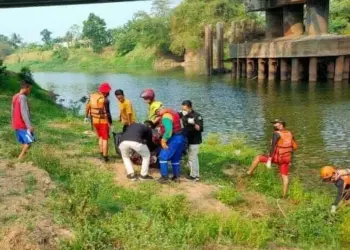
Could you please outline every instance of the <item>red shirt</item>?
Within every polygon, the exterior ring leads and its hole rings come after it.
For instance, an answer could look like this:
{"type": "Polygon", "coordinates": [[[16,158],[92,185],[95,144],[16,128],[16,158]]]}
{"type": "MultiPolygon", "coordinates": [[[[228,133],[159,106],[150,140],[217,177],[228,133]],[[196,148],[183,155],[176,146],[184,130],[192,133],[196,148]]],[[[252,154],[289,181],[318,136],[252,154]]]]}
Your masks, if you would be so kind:
{"type": "Polygon", "coordinates": [[[14,96],[13,95],[12,104],[12,128],[16,130],[21,129],[28,129],[27,125],[22,115],[22,110],[21,99],[23,98],[23,94],[22,94],[19,93],[14,96]]]}

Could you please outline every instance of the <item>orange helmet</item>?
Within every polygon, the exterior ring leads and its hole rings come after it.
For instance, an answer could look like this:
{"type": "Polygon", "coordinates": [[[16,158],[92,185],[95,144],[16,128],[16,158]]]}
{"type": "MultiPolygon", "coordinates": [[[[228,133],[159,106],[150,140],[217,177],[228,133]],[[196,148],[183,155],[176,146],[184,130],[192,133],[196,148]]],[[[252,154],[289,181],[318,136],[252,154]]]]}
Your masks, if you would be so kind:
{"type": "Polygon", "coordinates": [[[336,171],[336,169],[334,167],[330,166],[325,166],[321,168],[320,174],[322,179],[326,179],[332,177],[333,175],[336,171]]]}

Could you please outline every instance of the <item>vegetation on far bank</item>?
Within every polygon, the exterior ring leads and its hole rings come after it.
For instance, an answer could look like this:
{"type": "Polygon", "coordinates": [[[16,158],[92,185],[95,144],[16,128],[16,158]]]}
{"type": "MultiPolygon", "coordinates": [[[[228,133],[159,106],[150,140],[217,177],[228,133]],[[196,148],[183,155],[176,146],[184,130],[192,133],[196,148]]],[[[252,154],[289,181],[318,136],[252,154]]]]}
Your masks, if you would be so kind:
{"type": "MultiPolygon", "coordinates": [[[[29,99],[38,142],[31,149],[26,160],[47,171],[55,183],[55,187],[50,195],[49,208],[55,223],[69,229],[73,235],[70,239],[61,241],[58,246],[62,249],[223,249],[235,246],[250,249],[276,249],[280,248],[321,249],[335,249],[346,248],[350,242],[349,221],[350,209],[343,206],[335,216],[330,214],[329,209],[334,195],[323,185],[304,186],[300,181],[298,172],[293,170],[290,193],[287,200],[279,200],[281,189],[277,169],[269,170],[261,167],[253,178],[244,177],[244,173],[257,151],[245,143],[244,139],[236,136],[230,143],[222,144],[217,136],[209,136],[201,148],[200,155],[201,172],[203,183],[194,184],[185,182],[163,186],[154,181],[136,183],[124,182],[123,166],[120,160],[114,156],[111,164],[104,165],[97,160],[96,138],[85,131],[90,130],[72,110],[61,108],[55,104],[47,93],[36,85],[29,99]],[[199,199],[199,207],[193,205],[193,199],[199,199]],[[207,210],[214,204],[220,209],[207,210]],[[207,190],[202,198],[202,189],[207,190]]],[[[15,140],[13,132],[8,124],[10,119],[9,105],[13,94],[18,91],[19,77],[15,74],[4,71],[0,75],[0,106],[2,110],[0,120],[4,122],[0,135],[0,161],[12,161],[18,154],[19,147],[15,140]]],[[[15,217],[3,226],[7,226],[19,222],[15,217]]],[[[33,189],[36,181],[27,180],[33,189]]],[[[35,225],[27,225],[31,230],[35,230],[35,225]]],[[[317,176],[310,176],[317,183],[317,176]]],[[[115,155],[111,144],[111,156],[115,155]]],[[[187,171],[184,167],[183,174],[187,171]]]]}

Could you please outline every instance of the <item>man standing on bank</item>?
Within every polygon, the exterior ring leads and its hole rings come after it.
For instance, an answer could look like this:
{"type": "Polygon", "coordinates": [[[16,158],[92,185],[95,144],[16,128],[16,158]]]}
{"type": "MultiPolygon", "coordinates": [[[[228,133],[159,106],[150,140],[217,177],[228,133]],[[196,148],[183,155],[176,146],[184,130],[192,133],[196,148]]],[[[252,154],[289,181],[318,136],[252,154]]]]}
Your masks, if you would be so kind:
{"type": "Polygon", "coordinates": [[[132,103],[129,99],[125,98],[123,90],[119,89],[115,91],[115,95],[118,101],[118,105],[120,114],[119,118],[121,123],[123,124],[123,132],[125,132],[128,126],[129,126],[135,122],[136,120],[136,115],[132,105],[132,103]]]}
{"type": "Polygon", "coordinates": [[[199,181],[199,162],[198,157],[199,147],[202,142],[202,133],[204,128],[202,116],[200,114],[193,110],[192,106],[192,102],[190,100],[186,100],[182,102],[182,108],[181,117],[184,129],[184,135],[187,139],[189,147],[188,152],[188,164],[190,168],[190,174],[187,178],[194,181],[199,181]]]}

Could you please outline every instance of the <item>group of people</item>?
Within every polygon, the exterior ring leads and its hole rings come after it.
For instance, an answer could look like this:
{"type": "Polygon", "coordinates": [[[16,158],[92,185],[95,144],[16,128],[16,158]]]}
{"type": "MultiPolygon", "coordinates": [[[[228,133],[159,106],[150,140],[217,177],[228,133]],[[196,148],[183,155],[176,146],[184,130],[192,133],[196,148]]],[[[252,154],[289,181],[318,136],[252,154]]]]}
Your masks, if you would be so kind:
{"type": "MultiPolygon", "coordinates": [[[[183,100],[180,113],[174,110],[163,106],[162,102],[155,100],[155,92],[151,89],[147,89],[142,92],[140,96],[148,106],[148,119],[143,123],[136,122],[136,114],[131,101],[125,97],[123,90],[119,89],[114,92],[118,103],[119,113],[119,121],[123,124],[122,132],[119,133],[118,140],[115,144],[122,157],[127,174],[127,178],[131,180],[143,180],[154,179],[149,174],[149,166],[154,163],[158,162],[160,169],[161,176],[159,182],[164,183],[170,180],[168,169],[168,162],[171,162],[173,172],[171,180],[178,183],[180,179],[180,166],[182,157],[185,151],[188,151],[188,162],[191,172],[187,178],[195,181],[199,181],[199,165],[198,156],[199,146],[202,142],[202,133],[204,128],[202,116],[193,109],[191,100],[183,100]],[[140,175],[136,175],[132,164],[139,155],[142,159],[140,175]]],[[[99,87],[97,93],[92,93],[86,106],[85,119],[86,122],[91,119],[93,126],[99,139],[99,147],[101,156],[104,161],[108,163],[108,142],[112,121],[108,97],[111,91],[111,86],[107,83],[102,83],[99,87]]]]}
{"type": "MultiPolygon", "coordinates": [[[[171,162],[173,173],[171,180],[178,182],[180,175],[180,163],[185,150],[188,154],[188,161],[191,171],[187,179],[199,181],[199,165],[198,156],[199,146],[202,142],[203,122],[202,116],[194,110],[190,100],[183,101],[180,112],[164,107],[162,103],[156,100],[154,91],[150,89],[144,90],[140,96],[148,106],[148,120],[141,124],[136,122],[136,115],[131,101],[126,98],[123,91],[118,88],[115,93],[119,109],[119,121],[124,125],[116,144],[121,155],[125,166],[128,178],[132,180],[142,180],[153,179],[149,174],[149,164],[159,162],[161,175],[159,182],[164,183],[169,181],[168,162],[171,162]],[[136,176],[132,164],[135,154],[141,158],[142,165],[140,176],[136,176]]],[[[283,185],[283,197],[286,197],[288,190],[288,181],[289,169],[291,165],[293,152],[298,148],[292,132],[286,129],[285,121],[277,119],[272,122],[274,131],[272,137],[270,150],[267,155],[260,155],[255,158],[246,174],[251,175],[260,163],[265,163],[267,168],[271,168],[272,163],[278,165],[283,185]]],[[[86,123],[90,120],[99,139],[99,147],[101,159],[108,162],[108,146],[109,134],[112,123],[112,119],[108,96],[112,89],[108,83],[102,83],[96,92],[91,95],[86,107],[86,123]]],[[[30,94],[33,82],[26,80],[21,80],[20,92],[13,96],[12,103],[12,126],[15,131],[17,141],[23,146],[18,158],[22,159],[34,141],[34,128],[31,122],[27,96],[30,94]]],[[[334,184],[338,191],[334,202],[331,208],[331,213],[335,212],[341,201],[350,199],[350,169],[337,169],[332,166],[324,166],[320,174],[323,181],[334,184]]]]}

